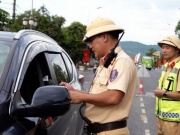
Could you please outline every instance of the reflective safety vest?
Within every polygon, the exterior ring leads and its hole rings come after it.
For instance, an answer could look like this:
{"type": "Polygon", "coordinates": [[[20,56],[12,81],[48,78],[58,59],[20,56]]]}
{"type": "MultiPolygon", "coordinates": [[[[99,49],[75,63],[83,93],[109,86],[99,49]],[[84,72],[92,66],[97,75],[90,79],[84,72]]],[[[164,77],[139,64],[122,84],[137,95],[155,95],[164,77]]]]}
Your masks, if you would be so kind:
{"type": "MultiPolygon", "coordinates": [[[[180,100],[174,100],[166,97],[158,98],[156,96],[156,101],[155,112],[156,116],[163,120],[171,121],[180,122],[180,100]]],[[[161,74],[161,76],[158,82],[158,88],[163,90],[164,91],[175,92],[177,88],[178,76],[179,71],[180,67],[180,61],[178,61],[169,73],[166,79],[164,79],[166,72],[166,70],[168,65],[167,62],[164,66],[163,70],[161,74]]]]}

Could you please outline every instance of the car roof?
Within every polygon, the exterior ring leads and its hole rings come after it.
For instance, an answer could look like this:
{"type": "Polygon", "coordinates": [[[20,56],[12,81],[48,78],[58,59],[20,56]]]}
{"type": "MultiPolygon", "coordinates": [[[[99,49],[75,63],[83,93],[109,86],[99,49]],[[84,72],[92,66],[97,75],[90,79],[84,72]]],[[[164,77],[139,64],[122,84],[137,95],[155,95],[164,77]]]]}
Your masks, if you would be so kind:
{"type": "Polygon", "coordinates": [[[18,32],[10,32],[4,31],[0,31],[0,39],[5,40],[13,40],[13,39],[17,33],[18,32]]]}
{"type": "Polygon", "coordinates": [[[10,40],[10,41],[17,40],[18,40],[22,37],[26,35],[38,35],[45,38],[44,39],[44,40],[49,42],[57,44],[57,42],[53,39],[47,35],[38,31],[32,30],[28,30],[28,29],[26,30],[21,30],[17,32],[0,31],[0,40],[7,40],[5,41],[10,40]]]}

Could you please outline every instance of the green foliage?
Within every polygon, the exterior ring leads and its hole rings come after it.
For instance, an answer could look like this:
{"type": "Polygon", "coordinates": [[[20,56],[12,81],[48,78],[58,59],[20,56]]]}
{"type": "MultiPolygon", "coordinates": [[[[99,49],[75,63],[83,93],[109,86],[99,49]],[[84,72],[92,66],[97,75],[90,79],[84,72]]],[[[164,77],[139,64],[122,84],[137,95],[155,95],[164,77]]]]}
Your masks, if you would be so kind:
{"type": "Polygon", "coordinates": [[[66,33],[67,42],[68,42],[66,46],[64,46],[65,49],[69,54],[74,62],[75,63],[76,63],[81,60],[82,60],[83,56],[83,51],[86,47],[86,44],[81,42],[83,41],[82,40],[85,33],[86,26],[85,26],[78,22],[73,22],[69,27],[68,26],[64,32],[66,33]]]}
{"type": "Polygon", "coordinates": [[[15,32],[19,31],[19,30],[23,29],[22,20],[24,16],[25,18],[25,15],[21,15],[16,17],[18,18],[13,21],[15,22],[11,24],[9,28],[10,28],[10,31],[15,32]]]}
{"type": "MultiPolygon", "coordinates": [[[[46,9],[43,5],[41,8],[36,11],[34,8],[32,12],[34,18],[36,18],[38,22],[38,24],[36,28],[32,28],[35,29],[49,35],[49,33],[48,28],[51,27],[52,22],[48,10],[44,10],[46,9]],[[43,13],[42,11],[43,9],[43,13]]],[[[22,14],[18,15],[14,21],[15,22],[11,25],[10,30],[16,32],[22,29],[28,29],[30,28],[29,24],[28,26],[23,26],[23,18],[26,17],[30,17],[31,15],[31,11],[29,10],[30,11],[26,11],[22,14]]]]}
{"type": "Polygon", "coordinates": [[[155,54],[153,53],[157,51],[157,50],[153,48],[150,48],[146,54],[146,56],[153,56],[155,54]]]}
{"type": "Polygon", "coordinates": [[[7,30],[9,26],[12,22],[12,20],[8,18],[9,14],[8,12],[2,9],[0,9],[0,30],[3,31],[3,30],[7,30]]]}

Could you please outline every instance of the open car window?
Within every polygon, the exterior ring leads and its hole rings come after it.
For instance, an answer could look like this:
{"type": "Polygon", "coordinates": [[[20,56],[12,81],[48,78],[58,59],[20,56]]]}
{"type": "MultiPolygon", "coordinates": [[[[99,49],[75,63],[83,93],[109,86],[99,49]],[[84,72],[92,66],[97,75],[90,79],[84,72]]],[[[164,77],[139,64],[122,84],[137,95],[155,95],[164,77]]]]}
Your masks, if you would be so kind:
{"type": "Polygon", "coordinates": [[[48,77],[48,79],[51,79],[51,74],[50,76],[49,68],[47,63],[46,58],[43,52],[33,58],[33,59],[30,63],[25,74],[20,90],[21,91],[21,95],[25,101],[26,103],[30,104],[34,93],[37,88],[46,85],[48,85],[47,79],[45,80],[44,81],[44,77],[48,77]]]}

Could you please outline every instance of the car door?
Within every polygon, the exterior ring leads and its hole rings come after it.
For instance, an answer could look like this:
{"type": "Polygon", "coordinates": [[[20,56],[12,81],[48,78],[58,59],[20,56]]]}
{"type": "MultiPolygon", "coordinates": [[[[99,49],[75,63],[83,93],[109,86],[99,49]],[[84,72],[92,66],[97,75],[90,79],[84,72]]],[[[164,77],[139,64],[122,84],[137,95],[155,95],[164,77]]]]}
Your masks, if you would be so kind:
{"type": "MultiPolygon", "coordinates": [[[[81,86],[78,81],[78,75],[72,62],[69,56],[64,51],[62,52],[63,49],[57,45],[55,45],[43,42],[34,42],[29,44],[25,52],[24,52],[15,86],[14,93],[20,93],[18,99],[27,104],[31,104],[33,96],[35,92],[39,87],[47,85],[58,85],[60,81],[65,81],[70,83],[75,86],[75,88],[81,90],[81,86]]],[[[72,105],[69,111],[65,115],[61,116],[51,117],[52,116],[46,117],[23,117],[20,119],[18,118],[14,124],[9,128],[7,133],[25,133],[37,125],[37,128],[34,128],[33,134],[40,135],[44,135],[48,134],[52,135],[61,133],[62,134],[68,133],[69,134],[81,134],[83,122],[80,118],[78,111],[80,105],[72,105]],[[77,124],[78,121],[81,124],[77,124]],[[14,128],[18,126],[20,128],[14,128]]]]}
{"type": "MultiPolygon", "coordinates": [[[[34,42],[30,44],[29,44],[25,50],[19,55],[21,62],[18,72],[18,73],[13,89],[14,94],[12,94],[12,98],[11,102],[13,102],[13,95],[16,93],[20,93],[18,99],[19,100],[26,104],[31,104],[32,98],[34,93],[36,89],[42,86],[45,86],[46,84],[43,79],[47,74],[50,78],[51,76],[49,69],[44,52],[48,49],[45,47],[47,46],[39,44],[42,42],[34,42]]],[[[15,121],[6,131],[4,134],[23,134],[27,132],[31,129],[38,123],[39,119],[38,117],[15,117],[11,116],[15,121]]],[[[20,47],[16,49],[22,50],[20,49],[24,49],[20,47]]],[[[10,107],[11,109],[11,104],[10,107]]]]}

